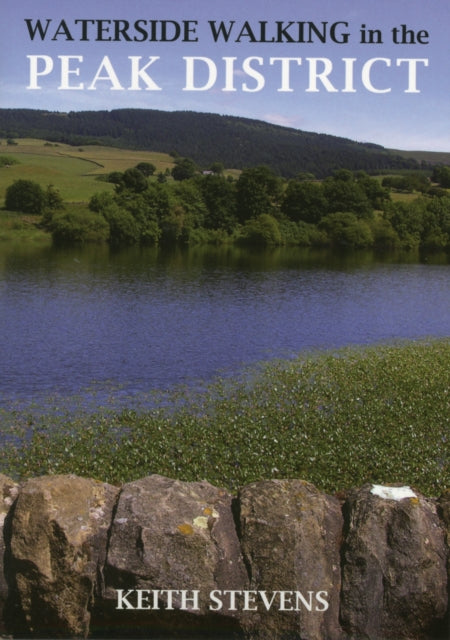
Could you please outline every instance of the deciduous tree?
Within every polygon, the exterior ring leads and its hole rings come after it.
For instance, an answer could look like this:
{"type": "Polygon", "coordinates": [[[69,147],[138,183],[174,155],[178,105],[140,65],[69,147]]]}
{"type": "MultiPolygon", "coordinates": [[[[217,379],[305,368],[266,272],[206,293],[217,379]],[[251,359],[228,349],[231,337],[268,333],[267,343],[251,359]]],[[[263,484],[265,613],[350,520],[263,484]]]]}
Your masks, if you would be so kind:
{"type": "Polygon", "coordinates": [[[7,210],[31,214],[41,215],[44,212],[46,204],[46,196],[45,192],[39,184],[33,181],[24,179],[18,179],[6,189],[5,206],[7,210]]]}

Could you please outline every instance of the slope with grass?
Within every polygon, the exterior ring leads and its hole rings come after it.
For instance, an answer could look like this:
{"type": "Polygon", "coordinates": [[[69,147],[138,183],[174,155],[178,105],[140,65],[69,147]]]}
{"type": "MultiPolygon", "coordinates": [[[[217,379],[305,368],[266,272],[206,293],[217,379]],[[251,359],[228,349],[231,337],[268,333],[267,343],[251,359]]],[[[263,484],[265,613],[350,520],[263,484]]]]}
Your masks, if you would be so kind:
{"type": "Polygon", "coordinates": [[[26,179],[35,181],[45,189],[50,183],[57,188],[65,202],[88,202],[94,193],[113,189],[113,185],[106,182],[100,182],[98,178],[114,171],[123,171],[141,162],[148,162],[153,164],[158,172],[170,169],[173,165],[173,160],[168,154],[120,149],[111,147],[93,146],[74,147],[60,143],[50,143],[43,140],[25,138],[17,140],[15,145],[6,146],[4,141],[0,148],[0,154],[13,158],[17,163],[0,167],[0,203],[4,199],[6,188],[17,179],[26,179]]]}

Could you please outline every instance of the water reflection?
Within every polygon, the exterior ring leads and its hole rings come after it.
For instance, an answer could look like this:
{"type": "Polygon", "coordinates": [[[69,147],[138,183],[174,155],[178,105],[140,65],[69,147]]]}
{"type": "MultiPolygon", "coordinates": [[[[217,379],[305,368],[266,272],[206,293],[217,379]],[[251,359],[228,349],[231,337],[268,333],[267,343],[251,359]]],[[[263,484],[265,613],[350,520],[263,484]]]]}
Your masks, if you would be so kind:
{"type": "Polygon", "coordinates": [[[450,307],[449,268],[447,256],[435,256],[426,263],[411,254],[379,257],[368,251],[341,255],[294,249],[252,252],[234,247],[207,247],[170,251],[153,248],[131,248],[117,252],[101,246],[63,250],[23,247],[0,247],[0,392],[5,397],[35,398],[46,393],[74,394],[91,384],[120,387],[122,394],[135,393],[197,379],[208,379],[220,372],[231,374],[256,361],[278,357],[289,357],[304,349],[371,343],[401,338],[450,335],[450,307]]]}

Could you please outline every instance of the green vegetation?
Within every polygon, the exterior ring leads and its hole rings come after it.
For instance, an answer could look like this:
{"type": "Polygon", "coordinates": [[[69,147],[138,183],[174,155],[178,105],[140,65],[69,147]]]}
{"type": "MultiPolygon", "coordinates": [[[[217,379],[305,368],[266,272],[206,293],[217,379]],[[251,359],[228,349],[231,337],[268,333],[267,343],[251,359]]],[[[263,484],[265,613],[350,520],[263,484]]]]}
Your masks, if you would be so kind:
{"type": "Polygon", "coordinates": [[[432,178],[435,182],[439,183],[441,187],[446,189],[450,188],[450,166],[436,166],[433,171],[433,175],[432,178]]]}
{"type": "Polygon", "coordinates": [[[164,172],[173,167],[173,158],[166,154],[113,148],[96,145],[92,146],[74,147],[61,143],[50,143],[42,140],[25,138],[19,140],[16,146],[8,148],[7,158],[11,162],[0,163],[0,199],[4,198],[8,186],[18,179],[32,180],[37,183],[45,190],[49,184],[54,185],[59,191],[65,203],[86,203],[100,189],[113,191],[113,184],[106,182],[98,182],[113,172],[123,172],[128,168],[141,164],[149,164],[156,167],[156,172],[164,172]]]}
{"type": "MultiPolygon", "coordinates": [[[[140,244],[187,244],[237,242],[242,244],[264,246],[291,245],[348,249],[373,248],[382,251],[405,249],[441,251],[450,249],[450,197],[445,189],[432,190],[431,183],[414,180],[421,189],[415,191],[415,198],[405,201],[392,199],[391,194],[396,187],[383,186],[380,181],[361,171],[356,173],[342,169],[322,181],[299,179],[283,180],[265,166],[244,169],[236,180],[214,172],[200,173],[190,159],[178,159],[172,171],[172,180],[147,178],[137,167],[110,174],[109,178],[115,185],[115,192],[101,192],[92,197],[89,204],[90,211],[104,218],[110,227],[98,239],[108,239],[112,245],[140,244]]],[[[74,218],[73,211],[45,217],[44,225],[52,234],[55,241],[76,242],[92,240],[91,230],[87,228],[83,237],[80,213],[74,218]],[[73,235],[69,231],[73,223],[73,235]]],[[[88,212],[81,217],[88,221],[88,212]]]]}
{"type": "Polygon", "coordinates": [[[63,202],[57,190],[51,185],[48,186],[46,191],[37,183],[30,180],[19,179],[7,188],[5,199],[5,206],[7,210],[28,214],[41,215],[48,210],[51,210],[63,208],[63,202]]]}
{"type": "Polygon", "coordinates": [[[6,208],[20,216],[33,213],[42,217],[35,222],[59,244],[106,242],[116,246],[135,244],[183,245],[236,243],[265,247],[284,245],[338,249],[413,250],[441,252],[450,249],[450,223],[449,166],[438,165],[425,171],[410,171],[374,177],[362,171],[339,170],[319,181],[310,173],[300,172],[296,178],[284,179],[266,165],[245,168],[240,172],[225,170],[222,164],[216,161],[203,171],[189,158],[107,148],[96,146],[72,150],[66,145],[34,140],[21,140],[6,159],[17,158],[17,163],[0,163],[0,194],[4,195],[6,208]]]}
{"type": "Polygon", "coordinates": [[[10,156],[0,156],[0,168],[3,167],[9,167],[13,165],[18,163],[18,161],[14,158],[10,156]]]}
{"type": "MultiPolygon", "coordinates": [[[[369,172],[406,169],[420,169],[421,165],[411,153],[407,158],[402,152],[392,152],[374,144],[358,143],[345,138],[302,131],[246,118],[185,111],[172,112],[140,109],[124,109],[108,111],[87,111],[62,113],[25,109],[0,109],[0,137],[16,139],[26,137],[42,138],[54,143],[63,143],[78,147],[92,144],[130,149],[151,150],[193,159],[196,164],[206,167],[217,161],[240,170],[262,164],[269,166],[276,174],[286,177],[294,177],[300,172],[310,172],[319,178],[325,177],[340,167],[346,167],[354,171],[360,169],[369,172]]],[[[433,162],[429,155],[426,161],[433,162]]]]}
{"type": "Polygon", "coordinates": [[[60,403],[46,414],[30,409],[3,411],[0,415],[4,444],[0,454],[2,472],[16,477],[71,472],[119,484],[154,472],[189,481],[204,479],[233,491],[246,483],[264,478],[296,477],[310,481],[324,491],[333,492],[360,485],[367,481],[382,483],[407,482],[428,495],[439,495],[450,483],[448,460],[450,416],[449,380],[450,340],[438,340],[395,345],[341,349],[336,351],[302,355],[291,361],[277,361],[249,370],[240,380],[219,380],[200,390],[186,389],[151,398],[153,409],[117,411],[108,410],[64,412],[60,403]]]}
{"type": "Polygon", "coordinates": [[[7,211],[0,211],[0,242],[6,241],[11,244],[14,243],[31,243],[46,244],[50,245],[52,241],[49,234],[38,226],[35,216],[29,216],[7,211]]]}

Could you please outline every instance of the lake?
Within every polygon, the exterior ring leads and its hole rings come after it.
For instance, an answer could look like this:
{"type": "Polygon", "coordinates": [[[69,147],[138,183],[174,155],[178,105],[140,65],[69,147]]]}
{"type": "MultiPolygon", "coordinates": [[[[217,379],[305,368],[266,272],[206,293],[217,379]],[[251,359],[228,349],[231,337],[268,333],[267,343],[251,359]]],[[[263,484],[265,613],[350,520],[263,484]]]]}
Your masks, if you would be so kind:
{"type": "Polygon", "coordinates": [[[347,256],[293,249],[253,252],[232,247],[166,251],[152,248],[132,248],[115,252],[104,246],[63,249],[0,245],[0,398],[3,402],[37,400],[56,393],[66,397],[93,389],[102,397],[102,389],[114,389],[116,395],[125,397],[217,376],[238,374],[247,366],[266,359],[294,357],[299,351],[427,337],[450,335],[450,266],[445,255],[419,262],[416,256],[375,257],[370,253],[355,253],[347,256]]]}

